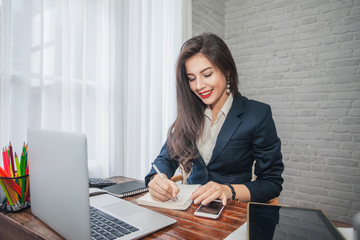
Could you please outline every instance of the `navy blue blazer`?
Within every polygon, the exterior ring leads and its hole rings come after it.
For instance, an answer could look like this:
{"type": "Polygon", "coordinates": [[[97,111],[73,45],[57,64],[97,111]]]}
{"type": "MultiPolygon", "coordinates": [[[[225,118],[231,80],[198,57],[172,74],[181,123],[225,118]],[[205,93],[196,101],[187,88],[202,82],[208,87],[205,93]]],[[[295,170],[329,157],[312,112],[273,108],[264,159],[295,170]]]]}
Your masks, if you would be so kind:
{"type": "MultiPolygon", "coordinates": [[[[192,171],[187,181],[190,184],[205,184],[211,180],[218,183],[243,184],[249,189],[251,196],[251,201],[261,202],[265,202],[280,195],[282,188],[283,179],[281,175],[284,169],[281,151],[281,142],[277,134],[270,107],[269,105],[248,99],[236,93],[230,110],[220,131],[209,163],[207,166],[201,156],[193,160],[193,166],[192,171]],[[256,180],[251,182],[253,161],[256,161],[255,170],[256,180]]],[[[173,176],[178,167],[178,163],[170,158],[168,152],[166,142],[154,162],[161,172],[166,174],[169,179],[173,176]]],[[[149,183],[151,176],[156,173],[153,167],[145,178],[146,185],[149,183]]]]}

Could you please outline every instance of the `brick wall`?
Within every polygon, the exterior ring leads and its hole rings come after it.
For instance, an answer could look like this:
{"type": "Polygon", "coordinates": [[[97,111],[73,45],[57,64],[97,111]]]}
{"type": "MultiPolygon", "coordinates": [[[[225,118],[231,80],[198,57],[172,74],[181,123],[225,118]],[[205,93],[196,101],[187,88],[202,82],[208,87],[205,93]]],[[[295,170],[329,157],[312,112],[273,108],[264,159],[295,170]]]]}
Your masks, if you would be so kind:
{"type": "Polygon", "coordinates": [[[192,22],[193,20],[192,28],[192,35],[195,36],[200,34],[204,32],[211,32],[217,35],[223,39],[225,35],[225,5],[224,0],[192,0],[192,7],[193,10],[192,15],[192,22]]]}
{"type": "MultiPolygon", "coordinates": [[[[360,43],[360,0],[343,1],[329,0],[290,0],[286,1],[270,0],[251,0],[245,1],[225,0],[224,5],[225,30],[224,37],[236,60],[240,79],[239,87],[242,95],[270,104],[281,140],[285,166],[283,191],[279,199],[280,203],[298,206],[320,208],[332,219],[351,223],[353,215],[360,210],[360,43]]],[[[211,7],[204,7],[214,1],[193,0],[193,28],[197,31],[213,31],[210,27],[199,20],[200,16],[211,16],[211,7]]]]}

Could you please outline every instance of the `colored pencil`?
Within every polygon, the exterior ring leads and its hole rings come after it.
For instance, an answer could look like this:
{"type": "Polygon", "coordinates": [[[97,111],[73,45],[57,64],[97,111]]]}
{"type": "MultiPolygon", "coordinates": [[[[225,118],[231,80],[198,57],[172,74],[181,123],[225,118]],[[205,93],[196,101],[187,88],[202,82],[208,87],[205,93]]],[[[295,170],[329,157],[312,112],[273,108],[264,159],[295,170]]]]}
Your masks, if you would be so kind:
{"type": "Polygon", "coordinates": [[[21,159],[20,162],[20,171],[22,177],[24,175],[24,171],[25,157],[24,153],[22,152],[20,159],[21,159]]]}
{"type": "Polygon", "coordinates": [[[6,190],[7,190],[9,196],[9,200],[8,198],[10,205],[11,205],[15,203],[14,199],[15,200],[13,193],[13,192],[7,181],[8,180],[3,178],[2,181],[6,190]]]}
{"type": "Polygon", "coordinates": [[[11,164],[12,171],[14,178],[15,176],[15,167],[14,162],[13,151],[12,146],[10,140],[9,143],[9,152],[11,164]]]}
{"type": "Polygon", "coordinates": [[[12,201],[6,187],[5,186],[5,185],[1,179],[0,181],[0,185],[1,185],[7,199],[10,205],[13,205],[12,201]]]}
{"type": "MultiPolygon", "coordinates": [[[[21,176],[24,176],[25,174],[25,158],[24,149],[21,155],[20,168],[21,176]]],[[[20,180],[21,184],[21,195],[20,193],[21,199],[22,204],[23,202],[25,191],[26,185],[25,186],[24,178],[23,178],[20,180]]]]}
{"type": "Polygon", "coordinates": [[[26,179],[22,179],[22,183],[23,185],[21,189],[21,193],[20,197],[21,195],[21,201],[20,199],[21,203],[24,203],[25,199],[26,186],[26,182],[24,180],[26,179]]]}
{"type": "Polygon", "coordinates": [[[8,158],[7,151],[6,149],[7,148],[3,149],[3,158],[4,168],[7,173],[11,176],[9,163],[8,158]]]}
{"type": "Polygon", "coordinates": [[[3,182],[7,189],[11,199],[13,203],[13,204],[17,202],[19,199],[17,193],[14,188],[14,184],[13,184],[14,182],[17,187],[19,186],[11,179],[2,179],[3,182]]]}
{"type": "Polygon", "coordinates": [[[28,201],[29,195],[29,185],[28,176],[26,179],[26,186],[25,197],[25,201],[28,201]]]}
{"type": "Polygon", "coordinates": [[[23,144],[23,150],[22,151],[25,156],[26,150],[25,141],[23,144]]]}
{"type": "Polygon", "coordinates": [[[20,160],[16,152],[13,152],[11,142],[9,142],[9,147],[3,148],[3,155],[4,169],[0,166],[0,177],[2,177],[0,180],[0,184],[5,194],[6,198],[4,198],[3,205],[7,201],[12,210],[15,210],[22,206],[19,202],[23,203],[30,200],[29,187],[29,183],[28,178],[23,175],[28,174],[29,170],[28,166],[27,149],[27,144],[23,143],[20,160]]]}
{"type": "Polygon", "coordinates": [[[0,165],[0,176],[3,177],[8,177],[9,178],[10,177],[9,173],[7,173],[0,165]]]}
{"type": "Polygon", "coordinates": [[[10,153],[9,149],[7,149],[7,160],[9,163],[9,168],[11,177],[14,177],[15,175],[15,174],[12,169],[10,153]]]}
{"type": "Polygon", "coordinates": [[[12,187],[12,189],[18,193],[20,196],[21,194],[21,189],[19,185],[13,180],[15,179],[11,179],[7,173],[0,167],[0,175],[1,177],[10,178],[8,179],[3,179],[4,182],[5,180],[7,184],[12,187]]]}
{"type": "Polygon", "coordinates": [[[16,153],[15,151],[15,160],[17,172],[17,176],[20,177],[21,175],[20,170],[20,166],[17,154],[16,153]]]}

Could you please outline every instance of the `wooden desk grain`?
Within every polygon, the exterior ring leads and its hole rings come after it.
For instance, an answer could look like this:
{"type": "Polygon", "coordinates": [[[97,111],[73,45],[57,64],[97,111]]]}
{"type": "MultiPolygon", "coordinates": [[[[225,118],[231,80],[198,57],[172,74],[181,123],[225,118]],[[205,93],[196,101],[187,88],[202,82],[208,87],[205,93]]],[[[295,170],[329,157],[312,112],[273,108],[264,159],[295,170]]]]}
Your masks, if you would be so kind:
{"type": "MultiPolygon", "coordinates": [[[[222,213],[220,218],[218,220],[214,220],[196,217],[193,214],[198,206],[193,204],[185,211],[172,210],[153,207],[142,206],[168,216],[177,220],[177,223],[143,238],[144,239],[223,239],[225,238],[243,224],[246,220],[247,209],[246,208],[246,203],[241,203],[234,201],[230,201],[222,213]]],[[[130,197],[124,198],[124,199],[136,204],[136,199],[144,194],[140,194],[130,197]]],[[[119,183],[128,180],[121,177],[115,177],[110,179],[119,183]]]]}
{"type": "MultiPolygon", "coordinates": [[[[185,211],[181,211],[157,208],[153,207],[145,207],[153,210],[168,216],[177,220],[177,223],[145,237],[142,239],[162,239],[166,240],[179,239],[223,239],[243,224],[246,220],[247,210],[247,206],[245,202],[230,201],[223,211],[221,216],[218,220],[214,220],[196,217],[193,214],[198,206],[193,204],[185,211]]],[[[64,239],[31,213],[31,208],[19,213],[8,214],[6,213],[0,213],[0,238],[10,240],[14,239],[21,240],[46,239],[55,240],[64,239]]],[[[112,177],[110,179],[118,183],[130,181],[134,179],[123,177],[112,177]]],[[[136,203],[136,199],[144,194],[141,194],[123,199],[136,203]]]]}
{"type": "MultiPolygon", "coordinates": [[[[233,201],[231,201],[223,211],[221,217],[217,220],[195,217],[193,214],[198,206],[193,204],[185,211],[181,211],[157,208],[153,207],[146,207],[148,208],[161,213],[177,220],[177,223],[167,228],[165,228],[143,239],[223,239],[243,224],[246,220],[246,204],[233,201]]],[[[135,203],[135,198],[129,198],[128,200],[135,203]]]]}

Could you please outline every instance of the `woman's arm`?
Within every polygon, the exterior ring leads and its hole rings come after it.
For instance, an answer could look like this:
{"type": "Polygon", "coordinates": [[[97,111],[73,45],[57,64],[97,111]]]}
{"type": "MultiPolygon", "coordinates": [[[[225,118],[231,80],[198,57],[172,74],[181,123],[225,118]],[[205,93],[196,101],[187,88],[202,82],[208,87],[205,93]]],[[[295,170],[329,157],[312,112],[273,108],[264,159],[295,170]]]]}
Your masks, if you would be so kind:
{"type": "Polygon", "coordinates": [[[255,171],[256,179],[257,180],[243,184],[249,189],[251,196],[251,201],[262,202],[266,202],[273,198],[278,197],[282,189],[283,179],[281,175],[284,169],[284,166],[282,161],[281,146],[281,142],[277,134],[274,122],[272,116],[270,105],[263,105],[265,106],[262,110],[263,114],[259,115],[259,117],[252,143],[253,142],[252,153],[254,161],[256,161],[255,166],[255,171]]]}
{"type": "MultiPolygon", "coordinates": [[[[169,180],[174,174],[178,166],[177,162],[173,161],[170,157],[167,148],[167,143],[165,142],[159,154],[155,160],[154,163],[160,171],[162,173],[166,175],[169,180]]],[[[147,186],[156,172],[154,168],[152,168],[145,178],[145,185],[147,186]]]]}

